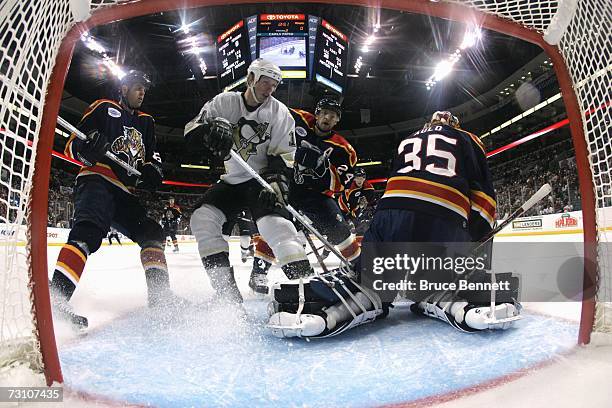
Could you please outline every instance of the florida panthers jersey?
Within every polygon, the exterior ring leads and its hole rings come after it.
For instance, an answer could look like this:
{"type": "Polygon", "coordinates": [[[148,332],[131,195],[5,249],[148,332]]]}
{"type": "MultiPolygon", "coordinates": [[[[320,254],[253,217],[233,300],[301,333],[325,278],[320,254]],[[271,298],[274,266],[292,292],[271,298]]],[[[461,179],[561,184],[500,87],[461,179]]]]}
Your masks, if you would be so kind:
{"type": "Polygon", "coordinates": [[[326,173],[324,177],[320,179],[304,178],[304,183],[299,186],[304,189],[315,191],[331,197],[335,194],[341,192],[350,180],[352,176],[353,169],[357,162],[357,155],[354,149],[346,139],[334,131],[327,137],[321,137],[317,136],[314,129],[316,120],[314,115],[306,111],[291,108],[290,110],[295,122],[295,131],[298,147],[302,141],[306,141],[320,148],[324,153],[328,155],[330,163],[330,171],[326,173]]]}
{"type": "MultiPolygon", "coordinates": [[[[110,144],[109,150],[126,163],[134,168],[147,162],[160,162],[159,156],[155,151],[156,141],[154,131],[154,120],[150,115],[136,110],[131,114],[115,101],[102,99],[96,101],[89,106],[77,127],[85,134],[95,129],[101,132],[110,144]]],[[[126,170],[109,159],[105,157],[91,167],[81,167],[77,177],[90,176],[95,175],[103,178],[127,192],[132,192],[137,182],[137,176],[129,175],[126,170]]],[[[78,160],[76,153],[73,149],[73,142],[76,137],[73,133],[65,146],[65,154],[71,158],[78,160]]]]}
{"type": "Polygon", "coordinates": [[[495,220],[496,201],[483,145],[477,136],[465,131],[444,125],[436,125],[432,127],[427,127],[404,138],[399,145],[393,165],[393,172],[388,181],[385,192],[378,205],[377,209],[394,208],[402,208],[425,212],[461,222],[467,222],[473,239],[477,240],[492,228],[495,220]]]}
{"type": "Polygon", "coordinates": [[[350,185],[340,196],[338,200],[340,209],[346,214],[355,219],[360,211],[360,205],[365,199],[365,204],[371,204],[373,200],[375,190],[373,186],[369,181],[365,180],[360,188],[359,188],[354,180],[350,185]]]}
{"type": "MultiPolygon", "coordinates": [[[[295,150],[294,121],[287,107],[275,98],[271,96],[261,105],[254,110],[247,107],[242,94],[238,92],[225,92],[216,96],[205,104],[199,114],[185,126],[185,135],[200,124],[204,118],[223,117],[235,125],[233,137],[235,148],[246,162],[258,173],[268,165],[268,156],[280,156],[288,163],[292,162],[295,150]]],[[[221,176],[222,180],[230,184],[238,184],[249,180],[253,177],[241,167],[232,157],[225,161],[225,174],[221,176]]]]}
{"type": "Polygon", "coordinates": [[[162,227],[169,229],[175,229],[178,227],[178,223],[182,214],[179,206],[175,204],[173,205],[169,205],[164,209],[161,221],[162,227]]]}

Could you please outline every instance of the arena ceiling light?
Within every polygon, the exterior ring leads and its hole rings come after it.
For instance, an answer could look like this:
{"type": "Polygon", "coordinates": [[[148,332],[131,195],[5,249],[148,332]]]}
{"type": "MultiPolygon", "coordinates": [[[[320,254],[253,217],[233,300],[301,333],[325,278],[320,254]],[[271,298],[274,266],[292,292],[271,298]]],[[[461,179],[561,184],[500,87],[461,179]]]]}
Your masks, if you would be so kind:
{"type": "Polygon", "coordinates": [[[112,60],[108,54],[105,48],[92,36],[87,32],[86,32],[81,35],[81,40],[88,49],[99,55],[102,59],[102,64],[115,76],[120,79],[126,75],[125,71],[112,60]]]}
{"type": "Polygon", "coordinates": [[[453,54],[452,54],[444,60],[440,61],[436,66],[432,75],[426,82],[426,86],[427,90],[432,89],[435,84],[450,74],[455,63],[460,60],[461,56],[462,56],[461,51],[472,47],[479,43],[482,39],[482,32],[478,26],[474,25],[470,25],[466,29],[462,42],[453,54]]]}
{"type": "Polygon", "coordinates": [[[478,43],[482,38],[482,33],[479,27],[475,25],[467,27],[465,32],[463,40],[459,48],[462,50],[472,47],[478,43]]]}

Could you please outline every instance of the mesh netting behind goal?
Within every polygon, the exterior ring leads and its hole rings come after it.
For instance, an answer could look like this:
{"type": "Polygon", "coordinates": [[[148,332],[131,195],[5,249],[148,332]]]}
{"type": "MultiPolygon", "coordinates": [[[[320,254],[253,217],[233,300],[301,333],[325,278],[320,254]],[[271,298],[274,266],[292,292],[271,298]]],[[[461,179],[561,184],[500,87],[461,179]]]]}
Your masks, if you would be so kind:
{"type": "MultiPolygon", "coordinates": [[[[70,5],[88,6],[86,0],[3,0],[0,5],[0,263],[3,272],[0,281],[0,366],[17,360],[29,360],[34,369],[42,370],[44,365],[40,350],[41,338],[52,334],[39,334],[39,321],[32,289],[46,286],[46,272],[34,274],[30,260],[47,247],[32,248],[26,238],[34,222],[47,215],[45,211],[31,212],[31,200],[43,186],[36,183],[42,172],[48,172],[48,148],[36,154],[41,138],[53,138],[54,129],[42,127],[43,114],[49,105],[57,107],[59,96],[47,101],[45,96],[50,84],[52,73],[62,42],[75,22],[70,5]],[[46,157],[46,167],[39,164],[46,157]]],[[[612,108],[610,104],[611,62],[612,3],[608,0],[558,1],[534,0],[476,0],[431,2],[427,0],[382,0],[376,4],[425,13],[452,19],[484,21],[487,27],[493,29],[509,22],[515,23],[513,33],[539,34],[539,44],[543,36],[557,45],[568,72],[571,84],[561,87],[564,94],[575,93],[580,113],[570,113],[570,122],[581,123],[587,150],[577,150],[578,159],[589,159],[578,166],[581,173],[592,177],[596,204],[599,208],[611,205],[610,177],[612,108]],[[486,16],[498,16],[494,20],[486,16]]],[[[147,12],[157,12],[180,7],[180,2],[165,0],[131,1],[124,5],[119,0],[93,0],[90,7],[95,18],[101,15],[96,24],[133,16],[147,12]]],[[[612,296],[612,276],[607,251],[602,247],[599,253],[599,300],[610,300],[612,296]]],[[[604,330],[612,326],[612,318],[600,302],[595,327],[604,330]]],[[[605,231],[612,223],[603,210],[597,216],[598,240],[606,241],[605,231]]],[[[67,62],[59,65],[56,81],[63,82],[67,67],[67,62]]],[[[50,375],[46,369],[47,379],[61,379],[58,366],[57,373],[50,375]]],[[[573,129],[573,134],[581,134],[580,130],[573,129]]],[[[70,41],[78,40],[77,34],[70,41]]]]}

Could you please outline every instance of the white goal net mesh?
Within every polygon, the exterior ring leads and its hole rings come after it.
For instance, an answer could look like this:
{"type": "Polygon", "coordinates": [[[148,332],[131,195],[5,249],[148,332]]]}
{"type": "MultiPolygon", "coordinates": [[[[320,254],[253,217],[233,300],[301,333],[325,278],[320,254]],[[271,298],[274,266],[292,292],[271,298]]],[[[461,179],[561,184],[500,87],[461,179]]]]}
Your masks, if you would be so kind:
{"type": "MultiPolygon", "coordinates": [[[[33,368],[42,368],[37,337],[36,315],[31,299],[31,273],[28,260],[32,249],[28,247],[27,233],[30,218],[45,215],[29,213],[29,198],[35,166],[35,155],[45,100],[45,95],[61,42],[75,22],[71,10],[71,3],[82,3],[87,0],[3,0],[0,4],[0,263],[0,367],[14,360],[14,355],[21,355],[20,359],[33,362],[33,368]],[[24,92],[40,103],[30,103],[24,92]]],[[[526,28],[543,34],[559,25],[564,27],[557,12],[562,8],[569,8],[573,15],[558,45],[569,71],[581,111],[598,207],[611,206],[612,192],[610,186],[610,164],[612,159],[611,134],[612,113],[610,85],[612,81],[612,42],[609,37],[612,30],[612,2],[608,0],[569,0],[565,1],[527,0],[484,0],[452,1],[445,2],[458,4],[512,21],[526,28]]],[[[612,299],[612,280],[606,251],[601,249],[599,265],[599,294],[602,300],[612,299]]],[[[602,306],[598,311],[597,328],[612,327],[612,317],[606,315],[602,306]]],[[[118,0],[93,0],[90,5],[92,13],[101,8],[122,3],[118,0]]],[[[600,211],[598,222],[600,240],[605,242],[605,228],[612,224],[600,211]]],[[[117,8],[116,19],[121,18],[121,9],[117,8]]],[[[131,0],[132,6],[139,1],[131,0]]]]}

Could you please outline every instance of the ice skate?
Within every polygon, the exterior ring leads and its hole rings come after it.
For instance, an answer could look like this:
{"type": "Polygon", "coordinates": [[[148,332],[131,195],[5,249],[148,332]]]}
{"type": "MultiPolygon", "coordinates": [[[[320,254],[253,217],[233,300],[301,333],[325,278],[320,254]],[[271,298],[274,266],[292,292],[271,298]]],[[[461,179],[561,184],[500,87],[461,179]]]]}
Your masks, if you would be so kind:
{"type": "Polygon", "coordinates": [[[251,274],[248,285],[255,293],[264,295],[268,294],[268,284],[267,275],[262,273],[251,272],[251,274]]]}

